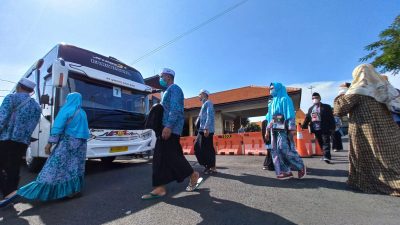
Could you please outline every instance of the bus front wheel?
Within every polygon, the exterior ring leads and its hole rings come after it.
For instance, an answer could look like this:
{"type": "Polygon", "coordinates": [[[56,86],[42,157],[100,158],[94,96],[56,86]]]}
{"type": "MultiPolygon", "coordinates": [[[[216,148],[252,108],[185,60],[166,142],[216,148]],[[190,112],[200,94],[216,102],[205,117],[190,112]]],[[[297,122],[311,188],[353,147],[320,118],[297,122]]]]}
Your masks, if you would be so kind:
{"type": "Polygon", "coordinates": [[[112,164],[112,162],[117,158],[114,156],[112,157],[107,157],[101,158],[101,162],[106,165],[108,165],[112,164]]]}

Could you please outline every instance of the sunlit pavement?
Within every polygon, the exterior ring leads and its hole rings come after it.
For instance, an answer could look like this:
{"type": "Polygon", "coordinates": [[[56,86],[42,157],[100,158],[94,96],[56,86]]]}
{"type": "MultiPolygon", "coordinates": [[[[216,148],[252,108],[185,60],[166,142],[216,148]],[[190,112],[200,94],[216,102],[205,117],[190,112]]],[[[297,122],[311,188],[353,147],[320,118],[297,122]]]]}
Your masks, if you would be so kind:
{"type": "MultiPolygon", "coordinates": [[[[347,151],[333,154],[333,164],[329,165],[321,161],[317,157],[304,159],[308,167],[308,176],[302,180],[294,179],[281,181],[274,178],[274,172],[261,170],[264,157],[256,156],[217,156],[219,174],[207,178],[199,191],[191,193],[184,192],[188,180],[180,184],[174,183],[168,186],[169,193],[166,197],[153,201],[142,201],[139,197],[151,190],[151,162],[144,160],[131,160],[117,161],[110,167],[104,166],[98,161],[89,161],[87,165],[86,185],[83,197],[76,199],[46,203],[21,201],[4,209],[0,209],[0,223],[21,225],[28,224],[86,225],[93,224],[187,224],[298,224],[344,224],[372,224],[398,225],[400,220],[400,198],[380,195],[372,195],[356,192],[346,187],[347,170],[348,166],[347,151]]],[[[24,167],[21,184],[24,184],[34,179],[35,175],[27,172],[24,167]]],[[[195,162],[195,157],[189,156],[188,158],[198,171],[203,171],[195,162]]]]}

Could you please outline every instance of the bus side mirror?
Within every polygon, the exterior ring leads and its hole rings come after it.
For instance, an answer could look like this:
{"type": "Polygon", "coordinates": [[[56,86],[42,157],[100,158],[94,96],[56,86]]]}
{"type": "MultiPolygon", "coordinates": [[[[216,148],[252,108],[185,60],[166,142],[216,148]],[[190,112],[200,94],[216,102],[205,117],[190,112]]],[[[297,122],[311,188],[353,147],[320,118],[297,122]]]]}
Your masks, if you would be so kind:
{"type": "Polygon", "coordinates": [[[36,62],[35,67],[35,69],[40,69],[44,63],[44,59],[40,59],[36,62]]]}
{"type": "Polygon", "coordinates": [[[53,86],[58,87],[65,87],[67,84],[68,74],[68,70],[66,67],[65,62],[63,59],[59,58],[60,59],[55,60],[52,66],[52,76],[53,86]]]}

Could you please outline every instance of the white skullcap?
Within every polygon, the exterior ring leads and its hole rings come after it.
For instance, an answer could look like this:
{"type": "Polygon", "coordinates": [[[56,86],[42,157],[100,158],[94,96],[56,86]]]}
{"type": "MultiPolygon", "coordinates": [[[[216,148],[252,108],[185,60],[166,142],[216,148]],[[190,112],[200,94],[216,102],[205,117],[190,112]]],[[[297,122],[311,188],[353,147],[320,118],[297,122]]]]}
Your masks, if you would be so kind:
{"type": "Polygon", "coordinates": [[[174,77],[175,76],[175,72],[171,69],[167,68],[165,68],[161,70],[160,75],[164,74],[168,74],[173,76],[174,77]]]}
{"type": "Polygon", "coordinates": [[[200,92],[200,94],[204,93],[208,95],[209,97],[210,93],[210,92],[204,89],[201,89],[200,92]]]}
{"type": "Polygon", "coordinates": [[[20,84],[33,90],[35,87],[36,85],[37,84],[31,81],[26,78],[22,78],[21,80],[20,78],[19,84],[20,84]]]}

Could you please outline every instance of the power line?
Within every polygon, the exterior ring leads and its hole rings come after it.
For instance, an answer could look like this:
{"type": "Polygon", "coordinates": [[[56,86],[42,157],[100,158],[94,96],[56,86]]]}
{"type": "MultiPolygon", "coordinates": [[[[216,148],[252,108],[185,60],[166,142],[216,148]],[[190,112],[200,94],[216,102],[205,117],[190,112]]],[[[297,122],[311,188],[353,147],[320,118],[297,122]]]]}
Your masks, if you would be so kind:
{"type": "Polygon", "coordinates": [[[0,80],[1,81],[2,81],[16,84],[17,82],[7,80],[1,79],[0,80]]]}
{"type": "Polygon", "coordinates": [[[12,91],[10,90],[0,90],[1,91],[12,91]]]}
{"type": "Polygon", "coordinates": [[[176,37],[166,42],[153,50],[150,51],[135,60],[132,64],[135,64],[143,59],[156,53],[166,47],[176,42],[185,36],[189,35],[190,34],[208,24],[212,22],[226,14],[237,8],[245,3],[250,0],[244,0],[232,6],[218,14],[203,22],[198,25],[187,31],[182,33],[176,37]]]}

